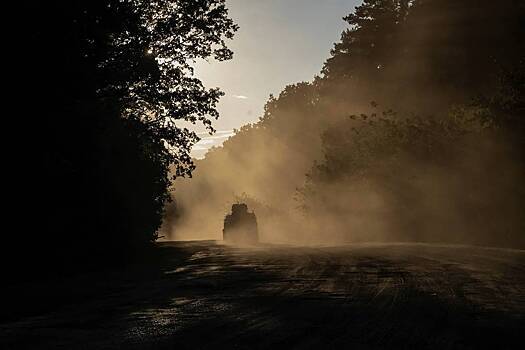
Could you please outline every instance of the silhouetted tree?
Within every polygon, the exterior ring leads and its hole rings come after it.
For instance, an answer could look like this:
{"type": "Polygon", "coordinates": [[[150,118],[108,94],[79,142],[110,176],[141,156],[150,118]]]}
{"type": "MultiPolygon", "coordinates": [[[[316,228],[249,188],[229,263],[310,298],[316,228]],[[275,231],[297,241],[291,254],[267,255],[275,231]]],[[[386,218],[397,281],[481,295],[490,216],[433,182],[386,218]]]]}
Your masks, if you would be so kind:
{"type": "Polygon", "coordinates": [[[384,68],[391,59],[392,53],[398,51],[400,29],[407,17],[410,0],[365,0],[362,5],[356,7],[355,12],[343,18],[351,27],[344,31],[341,37],[341,41],[337,43],[331,52],[332,56],[327,61],[323,69],[324,76],[331,78],[352,78],[357,81],[361,78],[368,78],[384,68]]]}
{"type": "MultiPolygon", "coordinates": [[[[221,61],[231,58],[232,54],[224,42],[232,38],[237,27],[228,16],[224,0],[169,0],[161,1],[121,0],[85,1],[24,2],[20,13],[24,16],[17,37],[18,74],[17,95],[18,109],[16,117],[23,135],[24,148],[32,152],[18,155],[23,164],[18,173],[30,188],[22,205],[29,207],[25,214],[31,225],[29,238],[16,238],[28,241],[33,250],[28,256],[40,251],[47,256],[66,254],[70,247],[102,253],[117,245],[141,246],[156,239],[162,217],[164,204],[169,198],[170,168],[175,176],[189,176],[194,167],[189,151],[198,138],[195,133],[181,126],[180,122],[201,123],[212,133],[211,120],[219,117],[215,106],[222,94],[218,89],[207,89],[193,74],[192,61],[211,57],[221,61]]],[[[76,251],[70,257],[85,256],[76,251]]]]}

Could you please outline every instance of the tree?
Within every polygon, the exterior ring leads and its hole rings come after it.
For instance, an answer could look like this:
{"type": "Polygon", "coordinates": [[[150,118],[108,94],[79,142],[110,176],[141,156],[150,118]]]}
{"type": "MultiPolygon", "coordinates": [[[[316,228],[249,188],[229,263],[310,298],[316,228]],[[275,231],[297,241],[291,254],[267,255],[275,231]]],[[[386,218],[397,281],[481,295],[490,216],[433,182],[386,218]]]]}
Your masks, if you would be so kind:
{"type": "Polygon", "coordinates": [[[19,140],[23,140],[23,150],[19,155],[18,179],[25,188],[23,205],[35,208],[29,212],[34,229],[30,239],[35,250],[65,251],[77,236],[90,249],[129,243],[137,247],[156,239],[165,202],[169,197],[170,169],[174,169],[174,176],[189,176],[194,168],[190,155],[191,146],[198,141],[197,134],[181,126],[179,122],[200,123],[213,133],[212,120],[218,117],[216,105],[223,92],[217,89],[206,89],[193,73],[192,63],[198,59],[228,60],[233,54],[226,46],[226,40],[232,39],[237,27],[229,17],[224,0],[181,0],[147,1],[143,0],[63,1],[50,2],[25,2],[22,6],[23,22],[17,33],[17,82],[14,87],[18,109],[16,130],[20,130],[19,140]]]}
{"type": "Polygon", "coordinates": [[[323,74],[329,78],[355,78],[363,77],[370,78],[370,74],[373,74],[383,68],[394,52],[397,52],[398,36],[400,28],[406,19],[411,1],[407,0],[365,0],[360,6],[356,7],[355,12],[343,18],[351,27],[342,33],[340,42],[335,44],[334,48],[331,52],[332,57],[327,60],[323,69],[323,74]]]}

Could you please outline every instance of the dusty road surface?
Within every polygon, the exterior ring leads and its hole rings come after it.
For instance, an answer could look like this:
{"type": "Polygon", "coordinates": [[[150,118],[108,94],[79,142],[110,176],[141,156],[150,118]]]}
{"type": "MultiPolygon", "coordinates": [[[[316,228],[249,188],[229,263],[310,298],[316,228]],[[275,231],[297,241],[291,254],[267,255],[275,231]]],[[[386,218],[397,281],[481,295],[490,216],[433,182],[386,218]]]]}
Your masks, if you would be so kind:
{"type": "Polygon", "coordinates": [[[407,348],[420,349],[521,348],[525,333],[525,251],[416,244],[354,245],[341,247],[305,248],[278,246],[262,246],[250,248],[234,248],[211,242],[162,243],[161,259],[147,266],[133,266],[128,269],[82,276],[50,284],[32,284],[11,287],[10,291],[27,300],[26,305],[39,305],[38,309],[4,317],[0,327],[0,349],[40,348],[87,349],[121,348],[180,349],[263,348],[407,348]]]}

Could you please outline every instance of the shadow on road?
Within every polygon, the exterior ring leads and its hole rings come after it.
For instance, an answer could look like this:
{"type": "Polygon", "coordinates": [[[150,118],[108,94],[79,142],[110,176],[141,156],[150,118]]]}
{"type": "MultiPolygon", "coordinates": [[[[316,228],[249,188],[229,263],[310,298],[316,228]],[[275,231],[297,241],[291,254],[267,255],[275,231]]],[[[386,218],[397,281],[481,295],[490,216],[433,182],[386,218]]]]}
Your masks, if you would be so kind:
{"type": "Polygon", "coordinates": [[[19,293],[10,305],[26,305],[4,319],[0,327],[0,342],[3,348],[57,348],[204,348],[215,347],[264,348],[277,347],[298,348],[341,347],[376,348],[506,348],[519,341],[524,330],[525,254],[519,251],[490,250],[479,248],[411,245],[353,246],[334,248],[303,248],[281,247],[237,248],[207,242],[162,244],[157,259],[123,269],[87,274],[53,283],[10,286],[11,295],[19,293]]]}

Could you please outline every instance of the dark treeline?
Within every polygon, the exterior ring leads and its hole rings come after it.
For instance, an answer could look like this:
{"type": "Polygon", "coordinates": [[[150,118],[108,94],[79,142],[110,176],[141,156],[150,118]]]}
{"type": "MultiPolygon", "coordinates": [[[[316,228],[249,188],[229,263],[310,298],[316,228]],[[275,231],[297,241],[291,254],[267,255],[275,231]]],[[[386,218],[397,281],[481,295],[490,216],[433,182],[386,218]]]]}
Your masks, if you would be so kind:
{"type": "Polygon", "coordinates": [[[15,121],[19,134],[14,178],[24,190],[14,193],[18,200],[12,203],[21,217],[17,225],[20,234],[10,233],[4,248],[18,257],[13,267],[31,263],[31,269],[55,267],[61,269],[80,264],[96,264],[110,257],[118,257],[143,248],[157,239],[171,183],[170,167],[176,176],[187,176],[195,168],[189,155],[191,145],[198,141],[196,134],[178,124],[182,121],[189,123],[202,123],[212,133],[211,120],[218,116],[215,106],[222,93],[217,89],[207,89],[193,76],[191,61],[198,58],[230,59],[232,52],[225,46],[225,40],[231,39],[237,27],[228,16],[223,0],[175,0],[165,1],[117,0],[87,1],[25,1],[17,13],[19,21],[15,28],[16,80],[11,88],[15,96],[15,121]]]}
{"type": "Polygon", "coordinates": [[[525,6],[522,1],[454,0],[365,0],[346,20],[349,26],[333,49],[319,76],[312,81],[288,86],[277,98],[271,97],[259,122],[242,128],[220,148],[212,149],[199,163],[192,182],[178,181],[171,213],[176,212],[176,219],[165,227],[176,238],[214,237],[220,230],[222,216],[230,204],[241,198],[257,211],[262,240],[330,243],[380,240],[449,242],[517,247],[525,247],[524,138],[523,120],[524,108],[525,6]]]}

